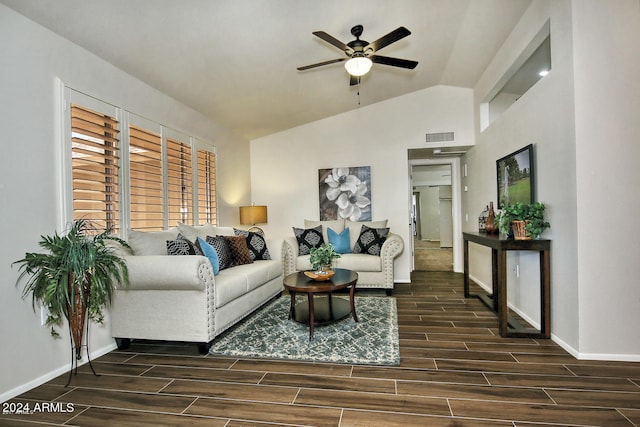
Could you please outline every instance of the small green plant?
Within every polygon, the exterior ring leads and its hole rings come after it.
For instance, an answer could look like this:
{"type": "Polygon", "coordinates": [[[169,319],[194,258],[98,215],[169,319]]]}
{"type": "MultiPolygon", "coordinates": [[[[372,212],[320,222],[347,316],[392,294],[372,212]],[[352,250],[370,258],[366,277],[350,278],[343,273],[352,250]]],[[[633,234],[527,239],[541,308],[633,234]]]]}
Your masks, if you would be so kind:
{"type": "Polygon", "coordinates": [[[511,225],[512,221],[526,221],[525,231],[528,236],[534,239],[538,238],[545,229],[550,228],[550,223],[544,219],[545,205],[539,202],[528,204],[524,204],[519,202],[505,207],[496,215],[496,219],[500,232],[505,234],[509,234],[511,230],[511,225]]]}
{"type": "Polygon", "coordinates": [[[313,271],[318,271],[322,270],[325,266],[329,266],[332,264],[333,260],[342,257],[335,250],[334,246],[330,242],[319,247],[310,249],[310,260],[312,267],[313,271]]]}

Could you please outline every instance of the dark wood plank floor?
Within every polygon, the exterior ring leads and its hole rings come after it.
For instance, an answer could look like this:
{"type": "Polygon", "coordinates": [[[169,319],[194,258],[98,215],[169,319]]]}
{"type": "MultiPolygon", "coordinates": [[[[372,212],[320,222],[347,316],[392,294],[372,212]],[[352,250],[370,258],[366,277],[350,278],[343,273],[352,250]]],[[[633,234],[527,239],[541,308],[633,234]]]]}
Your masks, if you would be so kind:
{"type": "Polygon", "coordinates": [[[640,426],[640,363],[581,361],[575,359],[549,340],[503,339],[497,335],[496,317],[477,300],[465,300],[462,295],[462,275],[444,272],[413,274],[411,285],[396,285],[399,320],[401,363],[400,367],[375,367],[224,358],[198,355],[195,346],[176,343],[134,343],[129,351],[110,353],[93,362],[101,377],[94,377],[85,365],[74,378],[70,387],[65,388],[66,376],[59,377],[20,396],[12,401],[41,405],[46,402],[73,403],[73,411],[50,410],[28,415],[1,415],[0,425],[19,426],[30,424],[89,426],[304,426],[346,427],[351,426],[456,426],[460,427],[507,426],[640,426]]]}

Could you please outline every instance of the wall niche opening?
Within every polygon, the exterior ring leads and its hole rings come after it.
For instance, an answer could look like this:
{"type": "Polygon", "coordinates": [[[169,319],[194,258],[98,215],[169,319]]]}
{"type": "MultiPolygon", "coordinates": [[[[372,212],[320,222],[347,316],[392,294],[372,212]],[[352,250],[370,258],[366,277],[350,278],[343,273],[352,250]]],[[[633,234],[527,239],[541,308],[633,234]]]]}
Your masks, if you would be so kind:
{"type": "Polygon", "coordinates": [[[483,103],[481,110],[481,116],[482,129],[483,131],[539,81],[545,77],[551,70],[551,39],[549,22],[547,22],[540,31],[496,85],[496,90],[492,91],[488,97],[488,101],[483,103]]]}

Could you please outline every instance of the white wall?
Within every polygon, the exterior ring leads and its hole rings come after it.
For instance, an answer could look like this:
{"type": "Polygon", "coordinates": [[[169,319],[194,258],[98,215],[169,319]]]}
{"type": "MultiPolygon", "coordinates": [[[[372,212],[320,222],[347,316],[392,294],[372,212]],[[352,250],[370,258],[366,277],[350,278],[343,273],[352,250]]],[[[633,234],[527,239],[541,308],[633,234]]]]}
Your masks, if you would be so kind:
{"type": "Polygon", "coordinates": [[[580,352],[599,358],[609,358],[610,354],[635,354],[640,361],[640,263],[640,241],[636,224],[640,214],[640,197],[637,189],[640,184],[640,79],[640,3],[636,0],[619,0],[612,2],[588,1],[572,1],[573,9],[574,66],[577,176],[577,227],[578,241],[580,352]]]}
{"type": "MultiPolygon", "coordinates": [[[[469,212],[469,222],[463,226],[465,230],[476,230],[476,215],[489,200],[496,200],[495,160],[530,143],[535,145],[537,200],[546,203],[551,228],[542,235],[552,240],[551,263],[551,326],[553,338],[578,357],[629,360],[640,360],[640,338],[638,334],[640,290],[637,286],[639,252],[637,239],[631,239],[627,225],[610,217],[611,209],[625,199],[624,208],[634,219],[639,209],[637,192],[628,190],[640,183],[637,165],[639,132],[637,122],[638,108],[638,2],[633,0],[614,2],[548,1],[540,0],[532,4],[475,87],[476,123],[481,107],[504,73],[549,19],[551,28],[552,72],[535,85],[484,131],[478,133],[476,145],[462,161],[468,165],[469,177],[462,183],[470,188],[463,201],[463,212],[469,212]]],[[[539,321],[537,257],[531,254],[515,253],[509,256],[509,302],[532,321],[539,321]],[[521,275],[519,280],[511,270],[519,263],[521,275]]],[[[490,287],[490,251],[471,245],[471,274],[490,287]]]]}
{"type": "MultiPolygon", "coordinates": [[[[237,204],[249,202],[250,186],[248,154],[250,143],[232,135],[201,115],[108,64],[84,50],[0,4],[0,100],[0,124],[3,155],[0,159],[0,206],[3,243],[0,247],[0,283],[4,284],[0,303],[0,334],[3,340],[0,352],[0,402],[5,400],[48,379],[52,375],[63,373],[69,367],[70,353],[67,338],[54,340],[46,328],[40,325],[39,313],[33,313],[30,301],[21,300],[21,288],[16,288],[17,270],[11,263],[23,257],[26,251],[38,251],[37,243],[43,234],[50,234],[63,223],[60,213],[60,196],[57,185],[60,176],[59,157],[61,119],[59,82],[201,139],[216,144],[218,154],[218,182],[220,223],[237,223],[237,204]]],[[[98,353],[113,348],[108,319],[104,326],[91,327],[90,349],[98,353]]]]}
{"type": "Polygon", "coordinates": [[[373,220],[388,219],[391,231],[400,235],[405,240],[405,251],[396,261],[396,282],[410,281],[411,256],[409,248],[410,228],[409,210],[411,191],[409,184],[408,148],[425,148],[425,133],[430,132],[455,131],[456,142],[465,145],[473,143],[473,120],[472,91],[467,89],[439,86],[413,93],[251,141],[251,176],[253,201],[269,207],[269,224],[263,228],[270,236],[292,236],[291,226],[302,227],[304,219],[318,219],[318,169],[347,166],[371,166],[372,216],[373,220]]]}

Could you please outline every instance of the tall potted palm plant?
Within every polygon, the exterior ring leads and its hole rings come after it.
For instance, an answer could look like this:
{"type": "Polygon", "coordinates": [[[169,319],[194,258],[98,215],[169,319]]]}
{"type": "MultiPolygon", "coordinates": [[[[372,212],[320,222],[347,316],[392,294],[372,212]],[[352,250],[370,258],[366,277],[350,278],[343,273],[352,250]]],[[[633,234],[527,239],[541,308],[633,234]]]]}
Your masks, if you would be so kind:
{"type": "Polygon", "coordinates": [[[74,353],[76,361],[80,359],[86,319],[99,323],[103,323],[103,309],[110,304],[115,282],[128,285],[128,271],[125,261],[106,242],[115,241],[126,247],[130,247],[126,242],[110,234],[110,229],[99,233],[91,222],[82,218],[74,222],[69,231],[64,235],[41,236],[39,246],[47,251],[46,253],[26,253],[24,258],[13,263],[21,265],[18,283],[27,278],[22,298],[31,297],[34,310],[37,305],[47,308],[49,315],[45,323],[51,327],[52,336],[59,336],[54,327],[61,326],[64,318],[68,321],[72,351],[72,369],[74,353]]]}

